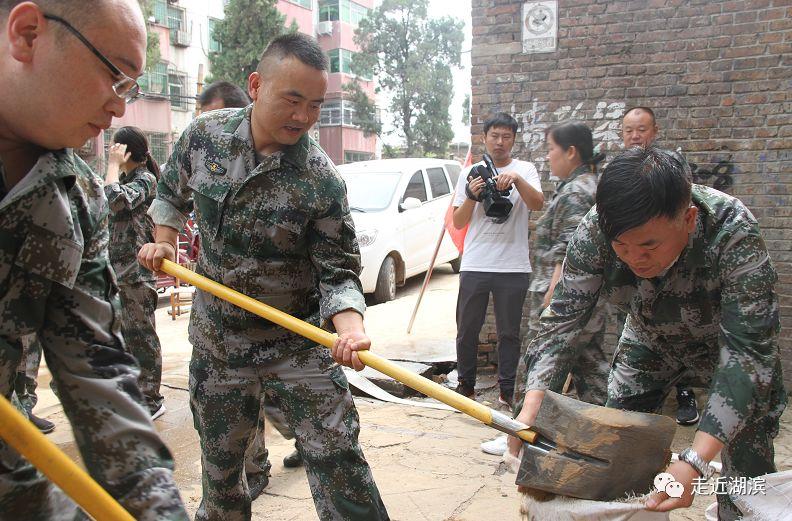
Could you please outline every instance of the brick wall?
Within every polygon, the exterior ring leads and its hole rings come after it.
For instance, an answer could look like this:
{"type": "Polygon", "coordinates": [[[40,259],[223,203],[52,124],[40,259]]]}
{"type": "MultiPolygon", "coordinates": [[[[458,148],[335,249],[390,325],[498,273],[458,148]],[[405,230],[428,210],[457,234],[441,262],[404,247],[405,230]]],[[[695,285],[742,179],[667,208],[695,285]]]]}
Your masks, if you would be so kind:
{"type": "MultiPolygon", "coordinates": [[[[546,190],[553,189],[544,165],[544,128],[557,121],[572,118],[584,120],[593,128],[595,140],[607,150],[619,150],[621,119],[626,107],[643,104],[655,108],[661,130],[659,139],[665,148],[682,147],[691,162],[696,163],[695,182],[713,186],[740,198],[757,216],[779,275],[782,331],[780,343],[787,387],[792,389],[792,144],[792,3],[788,0],[761,0],[729,1],[701,0],[559,1],[558,50],[552,53],[523,54],[521,42],[521,0],[473,0],[472,97],[472,133],[475,153],[480,155],[482,123],[489,113],[502,110],[513,114],[521,126],[513,155],[537,163],[546,190]]],[[[491,319],[482,333],[482,342],[494,331],[491,319]]]]}

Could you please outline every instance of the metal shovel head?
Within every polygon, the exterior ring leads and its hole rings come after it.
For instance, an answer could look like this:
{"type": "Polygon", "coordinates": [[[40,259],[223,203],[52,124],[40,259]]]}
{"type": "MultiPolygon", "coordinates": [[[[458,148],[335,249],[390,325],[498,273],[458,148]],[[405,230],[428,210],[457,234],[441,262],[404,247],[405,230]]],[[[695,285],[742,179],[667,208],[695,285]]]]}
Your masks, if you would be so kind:
{"type": "Polygon", "coordinates": [[[676,426],[672,419],[661,415],[626,411],[589,404],[549,391],[545,395],[532,429],[541,434],[534,444],[525,443],[516,484],[556,494],[585,499],[607,501],[623,498],[630,494],[644,494],[652,488],[655,476],[664,470],[671,457],[670,448],[676,426]]]}

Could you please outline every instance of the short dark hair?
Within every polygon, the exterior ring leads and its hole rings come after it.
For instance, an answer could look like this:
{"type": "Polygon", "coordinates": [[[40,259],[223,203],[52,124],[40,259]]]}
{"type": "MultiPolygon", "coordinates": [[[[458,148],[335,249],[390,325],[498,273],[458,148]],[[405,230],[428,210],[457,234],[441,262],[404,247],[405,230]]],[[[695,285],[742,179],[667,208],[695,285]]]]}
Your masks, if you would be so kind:
{"type": "MultiPolygon", "coordinates": [[[[73,25],[80,31],[84,30],[93,23],[101,23],[101,17],[97,17],[98,10],[104,8],[107,2],[103,0],[34,0],[41,11],[47,14],[60,16],[73,25]]],[[[18,5],[28,0],[0,0],[0,19],[5,19],[8,14],[18,5]]],[[[55,24],[55,31],[66,35],[67,30],[59,25],[55,24]]]]}
{"type": "Polygon", "coordinates": [[[515,134],[517,133],[518,125],[517,121],[509,114],[504,112],[499,112],[491,116],[485,121],[483,131],[485,135],[493,127],[502,127],[509,128],[515,134]]]}
{"type": "Polygon", "coordinates": [[[650,220],[657,217],[672,219],[678,216],[680,212],[689,206],[691,201],[691,176],[690,169],[686,161],[676,153],[665,151],[653,146],[645,147],[633,147],[614,158],[602,173],[596,192],[596,205],[600,228],[609,240],[614,240],[627,231],[643,225],[650,220]]]}
{"type": "Polygon", "coordinates": [[[570,146],[574,146],[578,153],[581,161],[596,171],[596,165],[605,158],[604,154],[599,153],[595,155],[593,142],[592,131],[587,125],[579,121],[567,121],[559,123],[553,125],[546,130],[545,136],[552,136],[553,141],[560,146],[563,150],[567,150],[570,146]]]}
{"type": "Polygon", "coordinates": [[[656,119],[654,111],[650,108],[645,106],[636,106],[629,108],[624,114],[624,118],[630,113],[634,111],[639,112],[643,111],[649,114],[653,125],[656,125],[656,119]]]}
{"type": "Polygon", "coordinates": [[[215,81],[203,89],[198,97],[198,101],[201,106],[206,105],[217,99],[222,99],[225,108],[239,108],[247,106],[251,101],[245,91],[238,86],[228,81],[215,81]]]}
{"type": "Polygon", "coordinates": [[[320,71],[326,71],[328,68],[328,61],[327,57],[320,47],[316,39],[302,33],[296,32],[279,36],[272,40],[263,53],[257,67],[257,72],[262,76],[266,75],[267,63],[275,60],[279,61],[292,56],[296,58],[303,63],[320,71]]]}

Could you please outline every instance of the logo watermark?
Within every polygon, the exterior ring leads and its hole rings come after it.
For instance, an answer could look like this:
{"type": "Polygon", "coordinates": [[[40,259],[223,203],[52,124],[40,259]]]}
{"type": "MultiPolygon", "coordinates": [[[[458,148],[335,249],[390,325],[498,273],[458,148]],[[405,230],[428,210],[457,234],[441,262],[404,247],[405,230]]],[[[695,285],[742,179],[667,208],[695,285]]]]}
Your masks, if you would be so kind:
{"type": "MultiPolygon", "coordinates": [[[[766,481],[765,477],[749,478],[741,476],[738,477],[719,477],[713,480],[707,480],[703,478],[694,478],[692,494],[697,495],[728,495],[732,496],[743,495],[766,495],[766,481]]],[[[654,489],[659,492],[664,492],[673,498],[681,498],[684,492],[684,486],[676,480],[672,474],[664,472],[657,475],[654,479],[654,489]]]]}

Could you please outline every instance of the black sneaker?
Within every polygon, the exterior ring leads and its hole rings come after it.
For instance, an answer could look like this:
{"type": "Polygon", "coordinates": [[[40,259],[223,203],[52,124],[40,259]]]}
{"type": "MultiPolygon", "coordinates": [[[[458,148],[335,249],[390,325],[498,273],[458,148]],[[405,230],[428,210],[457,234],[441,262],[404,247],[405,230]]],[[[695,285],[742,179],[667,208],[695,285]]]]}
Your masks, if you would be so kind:
{"type": "Polygon", "coordinates": [[[475,393],[474,387],[468,385],[464,383],[460,382],[455,389],[455,393],[456,392],[468,398],[474,399],[475,393]]]}
{"type": "Polygon", "coordinates": [[[677,389],[677,396],[678,405],[677,416],[677,423],[681,425],[692,425],[698,422],[700,417],[698,412],[696,399],[692,389],[677,389]]]}
{"type": "Polygon", "coordinates": [[[55,424],[52,422],[46,419],[38,417],[31,413],[29,413],[29,418],[32,423],[44,434],[51,433],[55,428],[55,424]]]}
{"type": "Polygon", "coordinates": [[[498,400],[499,404],[509,407],[510,412],[513,408],[513,391],[507,392],[501,391],[498,400]]]}
{"type": "Polygon", "coordinates": [[[302,457],[299,451],[295,449],[293,452],[285,457],[284,456],[283,463],[284,467],[289,468],[294,468],[298,467],[302,465],[303,461],[302,457]]]}

